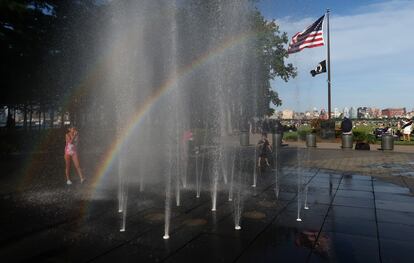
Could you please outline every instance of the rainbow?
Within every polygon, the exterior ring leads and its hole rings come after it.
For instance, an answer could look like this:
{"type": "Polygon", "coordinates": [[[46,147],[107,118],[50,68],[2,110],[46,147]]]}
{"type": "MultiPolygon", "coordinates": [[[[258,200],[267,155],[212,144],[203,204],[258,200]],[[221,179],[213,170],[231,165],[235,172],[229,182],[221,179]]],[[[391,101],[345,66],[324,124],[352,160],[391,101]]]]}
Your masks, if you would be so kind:
{"type": "MultiPolygon", "coordinates": [[[[101,159],[96,167],[92,177],[87,177],[87,184],[89,184],[87,196],[84,198],[80,208],[80,216],[86,215],[90,202],[87,201],[92,199],[99,184],[102,180],[109,172],[111,167],[123,146],[131,135],[139,128],[141,122],[162,97],[169,93],[172,87],[194,72],[229,50],[240,46],[256,36],[258,32],[254,31],[247,31],[235,36],[230,37],[214,48],[204,53],[188,64],[178,69],[176,73],[167,78],[145,102],[139,107],[128,121],[126,126],[122,128],[117,137],[104,153],[101,159]]],[[[106,66],[110,64],[111,59],[117,47],[120,43],[118,42],[111,50],[110,54],[95,63],[96,66],[90,71],[71,93],[66,96],[62,108],[67,109],[73,99],[83,94],[86,87],[93,86],[106,66]]],[[[21,191],[26,185],[30,184],[32,176],[35,172],[42,164],[43,160],[33,157],[25,162],[29,164],[23,167],[24,176],[19,188],[21,191]]],[[[47,148],[50,138],[54,134],[51,129],[34,148],[39,150],[47,148]]],[[[62,163],[63,161],[63,148],[62,150],[62,163]]]]}
{"type": "Polygon", "coordinates": [[[101,179],[109,172],[113,162],[125,143],[134,131],[139,128],[139,125],[145,116],[160,99],[167,94],[169,90],[181,80],[188,76],[193,72],[224,53],[230,49],[235,48],[239,46],[255,36],[258,33],[254,31],[248,31],[234,37],[229,38],[213,49],[206,52],[187,65],[179,69],[176,74],[169,77],[161,86],[157,88],[155,93],[142,104],[127,123],[128,123],[121,131],[117,139],[113,142],[105,153],[92,179],[92,189],[96,189],[101,179]]]}

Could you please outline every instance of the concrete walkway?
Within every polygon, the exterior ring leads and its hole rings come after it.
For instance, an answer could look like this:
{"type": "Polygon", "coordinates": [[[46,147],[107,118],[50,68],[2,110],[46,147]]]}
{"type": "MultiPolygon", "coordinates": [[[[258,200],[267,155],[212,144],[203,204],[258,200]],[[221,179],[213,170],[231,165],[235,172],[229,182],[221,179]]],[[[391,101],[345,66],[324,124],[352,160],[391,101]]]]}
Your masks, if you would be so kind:
{"type": "MultiPolygon", "coordinates": [[[[115,181],[104,181],[99,185],[88,183],[81,185],[76,180],[72,186],[65,185],[60,176],[44,173],[50,169],[44,170],[32,180],[26,181],[27,186],[24,191],[17,191],[21,184],[1,184],[0,204],[3,209],[0,215],[0,258],[5,262],[271,262],[411,262],[414,257],[414,204],[412,176],[408,172],[413,172],[414,154],[397,152],[363,151],[332,149],[307,149],[290,144],[279,151],[280,164],[276,170],[268,169],[258,174],[257,187],[251,187],[253,176],[253,147],[245,147],[247,159],[240,163],[239,171],[235,173],[240,186],[234,188],[233,200],[228,202],[230,185],[220,177],[217,195],[217,211],[212,212],[211,175],[206,168],[200,199],[195,197],[195,172],[190,168],[187,188],[181,190],[181,204],[177,207],[173,193],[171,201],[170,239],[164,241],[165,181],[149,184],[141,192],[137,182],[130,183],[125,232],[119,232],[123,218],[118,209],[116,174],[108,174],[115,181]],[[237,199],[241,201],[241,232],[234,229],[237,199]]],[[[13,174],[3,174],[2,178],[13,177],[13,174]]]]}

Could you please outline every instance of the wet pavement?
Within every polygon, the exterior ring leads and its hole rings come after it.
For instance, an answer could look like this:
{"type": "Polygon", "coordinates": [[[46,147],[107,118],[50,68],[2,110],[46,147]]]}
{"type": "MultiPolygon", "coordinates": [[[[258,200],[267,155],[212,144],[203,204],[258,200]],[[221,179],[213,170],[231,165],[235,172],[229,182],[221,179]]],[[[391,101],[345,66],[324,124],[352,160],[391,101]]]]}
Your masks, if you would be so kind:
{"type": "Polygon", "coordinates": [[[244,172],[246,186],[243,191],[241,231],[234,230],[234,203],[228,201],[227,185],[222,182],[218,194],[217,211],[212,212],[209,187],[204,187],[199,199],[195,198],[194,182],[189,179],[189,187],[183,190],[179,207],[172,201],[170,240],[164,240],[164,211],[165,203],[164,184],[148,185],[141,193],[138,186],[130,186],[125,232],[120,232],[122,217],[118,212],[117,192],[113,189],[102,189],[98,194],[93,184],[81,185],[74,180],[74,185],[68,187],[55,177],[40,176],[22,189],[16,182],[19,178],[9,178],[2,174],[0,192],[0,204],[3,211],[0,216],[0,257],[2,262],[34,261],[39,262],[414,262],[414,199],[410,189],[411,179],[399,173],[397,177],[383,166],[403,159],[407,162],[406,171],[411,168],[414,155],[376,152],[346,152],[339,150],[309,150],[286,147],[281,150],[282,166],[279,172],[268,169],[259,175],[256,189],[250,186],[252,173],[244,172]],[[297,222],[299,206],[299,216],[302,221],[297,222]],[[305,210],[305,199],[309,209],[305,210]]]}

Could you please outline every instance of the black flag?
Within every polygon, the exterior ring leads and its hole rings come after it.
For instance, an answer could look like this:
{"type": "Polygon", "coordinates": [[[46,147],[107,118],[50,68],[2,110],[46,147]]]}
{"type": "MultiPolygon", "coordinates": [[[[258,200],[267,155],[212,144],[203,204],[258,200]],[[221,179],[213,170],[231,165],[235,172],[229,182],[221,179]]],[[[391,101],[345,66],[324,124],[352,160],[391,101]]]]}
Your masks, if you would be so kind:
{"type": "Polygon", "coordinates": [[[401,128],[402,129],[403,129],[408,126],[412,125],[413,121],[407,121],[409,122],[405,122],[401,128]]]}
{"type": "Polygon", "coordinates": [[[326,60],[322,61],[321,61],[315,69],[310,71],[310,72],[312,76],[313,77],[318,74],[320,74],[324,72],[326,72],[326,60]]]}

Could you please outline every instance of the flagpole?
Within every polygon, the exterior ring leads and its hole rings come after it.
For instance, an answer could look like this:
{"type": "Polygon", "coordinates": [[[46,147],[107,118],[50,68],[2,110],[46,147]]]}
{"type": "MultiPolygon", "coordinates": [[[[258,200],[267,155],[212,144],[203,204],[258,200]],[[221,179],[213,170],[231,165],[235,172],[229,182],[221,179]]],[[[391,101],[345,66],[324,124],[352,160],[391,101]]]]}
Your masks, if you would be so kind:
{"type": "Polygon", "coordinates": [[[331,119],[331,78],[330,59],[330,35],[329,20],[329,16],[330,12],[329,7],[326,11],[327,25],[327,62],[328,84],[328,119],[331,119]]]}

